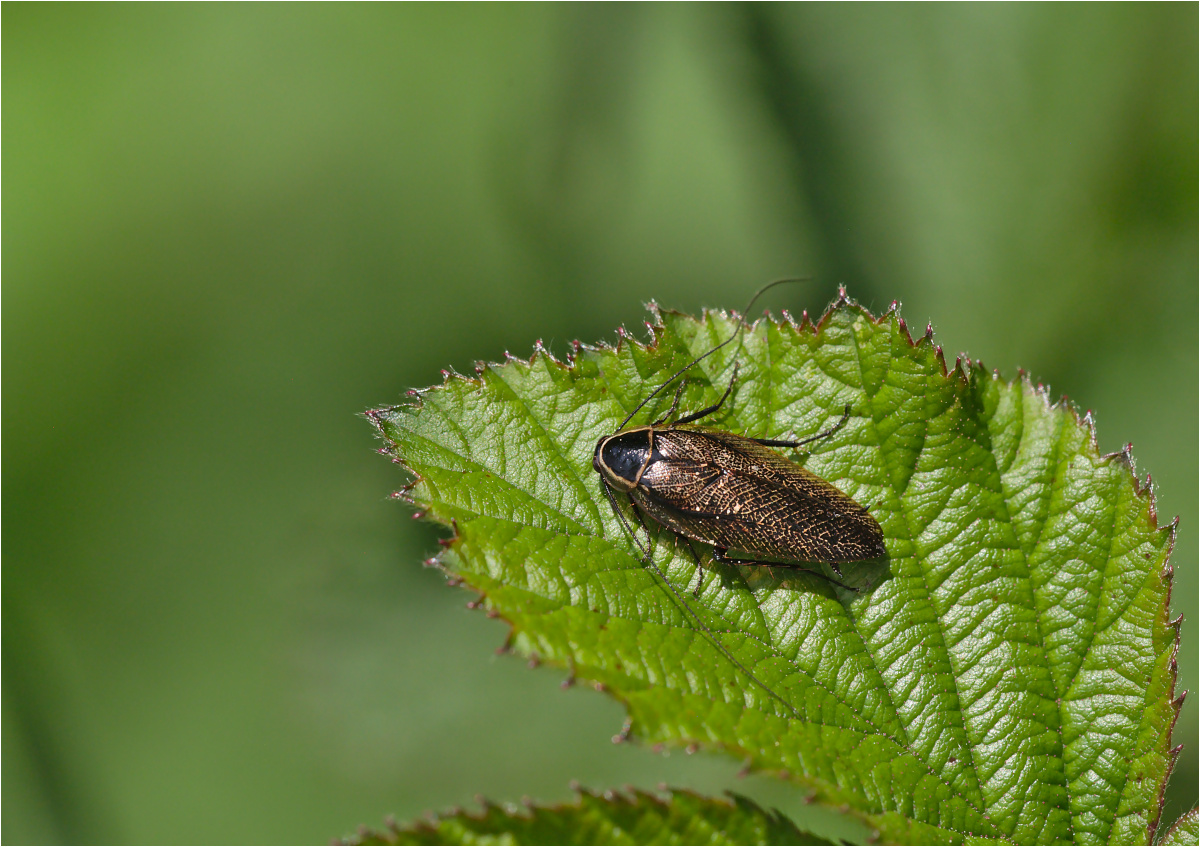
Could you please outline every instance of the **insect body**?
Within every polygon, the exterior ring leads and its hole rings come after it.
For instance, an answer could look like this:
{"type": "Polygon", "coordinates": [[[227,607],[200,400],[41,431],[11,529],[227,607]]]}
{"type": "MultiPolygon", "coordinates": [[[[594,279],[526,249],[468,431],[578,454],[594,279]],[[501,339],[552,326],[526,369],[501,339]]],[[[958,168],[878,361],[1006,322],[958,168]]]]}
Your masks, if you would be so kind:
{"type": "Polygon", "coordinates": [[[838,563],[876,558],[884,554],[880,525],[862,506],[825,481],[769,448],[768,444],[792,446],[801,442],[765,442],[721,431],[679,426],[664,427],[644,426],[601,439],[596,448],[594,465],[608,487],[626,493],[641,511],[679,535],[712,545],[717,560],[744,564],[757,563],[760,558],[786,567],[796,562],[826,562],[839,574],[838,563]],[[729,549],[757,558],[749,560],[728,558],[729,549]]]}

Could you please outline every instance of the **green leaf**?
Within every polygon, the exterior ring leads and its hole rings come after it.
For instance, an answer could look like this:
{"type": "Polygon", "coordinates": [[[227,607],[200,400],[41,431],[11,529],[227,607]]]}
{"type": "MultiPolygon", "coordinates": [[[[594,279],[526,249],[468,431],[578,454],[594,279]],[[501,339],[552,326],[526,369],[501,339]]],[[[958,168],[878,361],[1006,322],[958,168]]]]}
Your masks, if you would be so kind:
{"type": "Polygon", "coordinates": [[[581,791],[575,803],[553,806],[501,806],[485,803],[479,814],[456,811],[401,827],[393,825],[380,832],[364,831],[350,843],[367,845],[472,844],[665,844],[743,845],[832,844],[800,830],[777,811],[766,811],[748,799],[730,793],[728,800],[706,798],[687,791],[674,791],[662,796],[639,791],[595,793],[581,791]]]}
{"type": "Polygon", "coordinates": [[[1198,817],[1200,810],[1193,808],[1192,810],[1182,815],[1171,827],[1159,843],[1163,845],[1195,845],[1200,844],[1200,823],[1198,823],[1198,817]]]}
{"type": "MultiPolygon", "coordinates": [[[[647,566],[605,500],[591,462],[594,445],[676,370],[733,333],[737,322],[721,313],[695,318],[658,311],[650,345],[624,340],[615,348],[578,346],[567,364],[538,349],[531,360],[479,366],[477,379],[454,375],[410,404],[369,413],[391,454],[416,476],[402,495],[455,532],[437,561],[450,576],[482,594],[482,606],[512,623],[511,648],[564,667],[624,702],[637,740],[720,750],[790,779],[821,802],[848,807],[866,818],[888,841],[1146,843],[1153,837],[1169,767],[1178,625],[1167,618],[1173,526],[1159,528],[1148,484],[1138,485],[1129,452],[1100,456],[1089,419],[1050,399],[1025,376],[1008,383],[977,363],[961,362],[949,373],[929,331],[915,343],[894,309],[877,319],[842,295],[818,324],[764,321],[690,371],[682,408],[695,410],[720,398],[737,355],[741,373],[730,401],[704,424],[753,437],[802,437],[826,430],[851,406],[847,425],[794,458],[871,510],[884,529],[888,559],[842,569],[866,591],[850,593],[798,570],[725,567],[703,552],[704,585],[698,600],[688,593],[697,568],[686,547],[665,530],[656,533],[655,570],[647,566]],[[755,684],[714,645],[714,638],[763,684],[755,684]]],[[[637,415],[634,424],[654,420],[671,404],[668,390],[637,415]]]]}

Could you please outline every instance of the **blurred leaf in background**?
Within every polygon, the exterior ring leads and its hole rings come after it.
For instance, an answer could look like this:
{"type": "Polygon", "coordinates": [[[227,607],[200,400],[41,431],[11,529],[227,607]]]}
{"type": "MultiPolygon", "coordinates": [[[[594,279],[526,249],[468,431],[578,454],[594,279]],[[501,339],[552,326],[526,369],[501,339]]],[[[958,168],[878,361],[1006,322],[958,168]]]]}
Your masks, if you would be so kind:
{"type": "MultiPolygon", "coordinates": [[[[1181,514],[1173,607],[1185,615],[1179,688],[1196,688],[1197,340],[1197,6],[68,6],[7,4],[4,25],[4,289],[3,838],[7,841],[312,841],[473,797],[567,799],[572,777],[594,786],[666,782],[712,793],[730,785],[736,764],[609,745],[622,717],[618,705],[492,653],[505,627],[469,614],[439,576],[418,566],[437,538],[384,496],[400,482],[354,413],[438,380],[438,368],[529,352],[536,337],[556,352],[642,320],[648,298],[676,308],[736,307],[767,278],[810,272],[818,283],[771,306],[820,310],[839,284],[877,311],[899,298],[910,325],[932,320],[948,352],[964,351],[1011,377],[1019,366],[1095,413],[1102,450],[1133,442],[1140,472],[1152,471],[1163,517],[1181,514]]],[[[1196,797],[1197,709],[1186,705],[1175,734],[1184,745],[1165,821],[1196,797]]],[[[838,827],[751,779],[737,789],[823,835],[838,827]]]]}

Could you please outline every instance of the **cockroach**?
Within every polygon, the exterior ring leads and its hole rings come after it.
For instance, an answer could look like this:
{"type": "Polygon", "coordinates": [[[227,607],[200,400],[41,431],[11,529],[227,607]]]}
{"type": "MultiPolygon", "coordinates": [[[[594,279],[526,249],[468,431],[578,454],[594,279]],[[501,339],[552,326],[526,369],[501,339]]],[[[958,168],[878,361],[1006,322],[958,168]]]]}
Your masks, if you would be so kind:
{"type": "MultiPolygon", "coordinates": [[[[882,529],[869,511],[826,481],[775,451],[780,448],[793,450],[836,433],[848,420],[852,409],[848,404],[839,422],[826,431],[805,439],[757,439],[692,424],[719,411],[733,392],[738,370],[736,356],[729,385],[715,404],[675,419],[685,382],[681,381],[668,414],[653,423],[625,428],[651,400],[698,363],[737,339],[745,326],[745,317],[734,334],[679,370],[638,404],[612,434],[598,439],[592,460],[612,509],[642,553],[642,560],[653,568],[726,657],[769,694],[795,712],[794,707],[761,682],[723,646],[652,559],[653,552],[644,516],[648,516],[685,541],[697,563],[697,583],[693,594],[698,597],[704,573],[691,541],[711,545],[713,560],[732,565],[796,568],[854,592],[858,590],[800,563],[825,563],[841,578],[840,563],[874,559],[885,555],[882,529]],[[648,537],[644,547],[618,504],[617,493],[628,495],[635,519],[648,537]]],[[[776,285],[797,280],[777,280],[758,290],[742,315],[746,316],[761,295],[776,285]]]]}

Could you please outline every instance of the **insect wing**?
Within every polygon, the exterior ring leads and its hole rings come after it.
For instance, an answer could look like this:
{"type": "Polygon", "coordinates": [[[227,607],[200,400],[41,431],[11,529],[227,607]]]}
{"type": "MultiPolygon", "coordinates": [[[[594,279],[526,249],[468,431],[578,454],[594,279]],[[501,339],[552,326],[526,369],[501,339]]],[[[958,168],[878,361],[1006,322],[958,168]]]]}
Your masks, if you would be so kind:
{"type": "Polygon", "coordinates": [[[861,506],[833,486],[770,449],[732,433],[698,429],[674,428],[655,432],[656,461],[651,462],[633,496],[650,515],[678,532],[714,545],[765,557],[807,562],[846,562],[873,558],[883,554],[881,529],[873,517],[861,506]]]}

